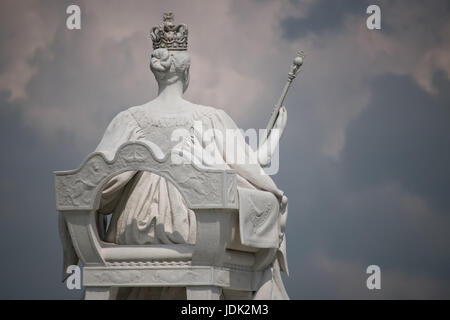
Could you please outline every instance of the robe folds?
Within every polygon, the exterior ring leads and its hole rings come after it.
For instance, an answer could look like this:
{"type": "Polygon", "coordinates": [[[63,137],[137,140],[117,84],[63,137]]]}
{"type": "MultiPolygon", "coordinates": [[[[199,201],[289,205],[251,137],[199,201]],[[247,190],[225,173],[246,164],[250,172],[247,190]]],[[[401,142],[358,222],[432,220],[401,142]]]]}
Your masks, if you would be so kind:
{"type": "MultiPolygon", "coordinates": [[[[247,144],[243,135],[232,119],[223,110],[204,106],[194,105],[189,110],[173,113],[156,110],[145,104],[121,112],[112,120],[96,150],[104,154],[107,159],[113,159],[118,148],[124,143],[138,141],[147,143],[159,158],[168,153],[179,156],[181,161],[193,161],[196,165],[211,168],[230,168],[236,171],[239,203],[239,215],[232,228],[233,238],[229,244],[229,248],[256,252],[257,263],[266,266],[259,288],[253,295],[253,299],[288,299],[279,271],[287,272],[285,226],[287,214],[287,203],[282,202],[283,193],[255,160],[257,155],[247,144]]],[[[132,245],[155,244],[194,244],[196,235],[196,222],[195,213],[189,209],[180,192],[168,181],[155,173],[129,171],[113,177],[103,188],[99,210],[100,214],[113,214],[104,240],[111,243],[132,245]]],[[[128,290],[124,298],[176,298],[181,296],[177,290],[165,289],[135,288],[134,292],[128,290]]]]}

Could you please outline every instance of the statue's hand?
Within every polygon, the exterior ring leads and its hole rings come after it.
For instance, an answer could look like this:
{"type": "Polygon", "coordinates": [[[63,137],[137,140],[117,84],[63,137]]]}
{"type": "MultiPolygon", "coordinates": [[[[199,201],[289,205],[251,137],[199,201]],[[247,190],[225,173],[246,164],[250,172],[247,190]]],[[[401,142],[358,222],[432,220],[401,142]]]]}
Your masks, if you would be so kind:
{"type": "Polygon", "coordinates": [[[282,106],[279,111],[277,119],[273,128],[273,129],[277,129],[281,131],[281,132],[285,129],[287,122],[287,112],[285,107],[283,106],[282,106]]]}
{"type": "Polygon", "coordinates": [[[269,164],[278,144],[285,127],[287,123],[287,112],[284,106],[280,108],[277,119],[271,131],[270,132],[269,136],[260,147],[258,150],[258,161],[262,167],[269,165],[269,164]]]}

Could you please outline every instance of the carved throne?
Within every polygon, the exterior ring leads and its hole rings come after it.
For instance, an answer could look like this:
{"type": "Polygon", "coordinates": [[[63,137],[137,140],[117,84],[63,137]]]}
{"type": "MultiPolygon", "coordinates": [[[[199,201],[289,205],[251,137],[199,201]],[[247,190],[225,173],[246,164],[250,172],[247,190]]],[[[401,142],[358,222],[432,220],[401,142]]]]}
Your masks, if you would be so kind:
{"type": "Polygon", "coordinates": [[[157,158],[149,147],[141,142],[122,144],[113,160],[109,161],[100,153],[94,153],[88,156],[78,170],[54,172],[56,201],[56,207],[65,220],[72,244],[82,264],[82,282],[85,289],[85,299],[109,299],[113,297],[114,287],[166,287],[170,286],[186,287],[187,299],[220,299],[223,290],[227,291],[227,296],[236,299],[249,299],[261,279],[263,266],[256,267],[257,251],[229,249],[233,231],[232,224],[236,222],[238,211],[236,177],[233,170],[201,169],[193,164],[174,164],[169,155],[162,159],[157,158]],[[99,227],[98,210],[103,185],[114,176],[126,171],[150,171],[163,177],[172,183],[184,197],[190,209],[195,211],[197,223],[196,245],[119,245],[103,241],[99,227]],[[200,184],[205,191],[204,195],[192,189],[192,183],[200,184]]]}

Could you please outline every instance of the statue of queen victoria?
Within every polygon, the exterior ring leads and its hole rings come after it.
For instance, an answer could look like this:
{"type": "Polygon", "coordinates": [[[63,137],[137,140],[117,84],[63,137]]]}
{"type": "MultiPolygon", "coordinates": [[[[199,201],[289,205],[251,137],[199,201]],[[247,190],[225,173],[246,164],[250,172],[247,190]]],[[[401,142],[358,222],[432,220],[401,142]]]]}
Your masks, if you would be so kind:
{"type": "MultiPolygon", "coordinates": [[[[235,123],[225,111],[208,106],[202,106],[187,101],[182,97],[189,84],[190,55],[187,50],[188,30],[185,24],[175,25],[172,13],[164,14],[162,23],[151,30],[153,45],[150,66],[158,84],[158,96],[153,100],[142,105],[132,107],[117,114],[108,126],[96,150],[104,154],[106,159],[112,159],[120,146],[127,142],[144,142],[161,158],[168,153],[172,155],[174,161],[189,161],[203,167],[235,170],[237,180],[239,217],[233,221],[232,238],[227,245],[229,249],[257,253],[258,263],[266,266],[261,281],[249,298],[256,299],[289,299],[281,278],[281,270],[287,273],[285,228],[287,213],[287,198],[262,168],[269,164],[286,124],[287,115],[284,106],[279,109],[269,135],[256,151],[251,148],[235,123]],[[248,218],[255,208],[259,209],[261,219],[257,221],[248,218]]],[[[155,173],[144,171],[127,171],[110,179],[103,188],[98,213],[104,215],[112,214],[103,241],[123,245],[181,244],[194,244],[196,240],[196,217],[179,191],[169,181],[155,173]]],[[[131,287],[118,289],[117,299],[186,299],[186,289],[182,287],[131,287]]],[[[227,291],[223,290],[222,298],[228,299],[227,291]]],[[[192,188],[198,187],[193,183],[192,188]]]]}

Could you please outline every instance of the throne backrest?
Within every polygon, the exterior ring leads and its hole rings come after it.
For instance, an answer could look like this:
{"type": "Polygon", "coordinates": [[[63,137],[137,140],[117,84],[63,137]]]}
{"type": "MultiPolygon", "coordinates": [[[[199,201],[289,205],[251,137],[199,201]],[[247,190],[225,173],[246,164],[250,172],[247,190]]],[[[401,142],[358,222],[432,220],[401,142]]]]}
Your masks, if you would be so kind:
{"type": "Polygon", "coordinates": [[[172,159],[171,154],[167,154],[164,158],[158,158],[152,150],[150,146],[142,142],[129,142],[119,147],[113,159],[107,159],[104,153],[96,152],[89,155],[78,169],[67,171],[54,171],[56,207],[59,212],[80,210],[85,211],[97,210],[100,204],[101,189],[113,177],[125,171],[149,171],[168,179],[180,192],[190,209],[238,209],[236,178],[234,170],[205,168],[198,166],[193,163],[178,163],[172,159]]]}

